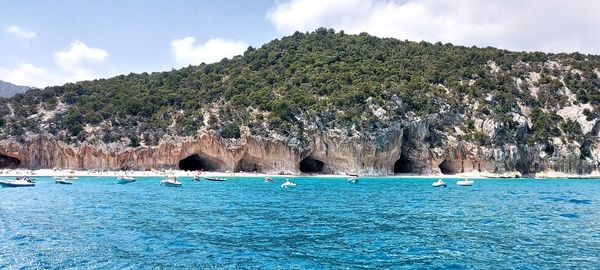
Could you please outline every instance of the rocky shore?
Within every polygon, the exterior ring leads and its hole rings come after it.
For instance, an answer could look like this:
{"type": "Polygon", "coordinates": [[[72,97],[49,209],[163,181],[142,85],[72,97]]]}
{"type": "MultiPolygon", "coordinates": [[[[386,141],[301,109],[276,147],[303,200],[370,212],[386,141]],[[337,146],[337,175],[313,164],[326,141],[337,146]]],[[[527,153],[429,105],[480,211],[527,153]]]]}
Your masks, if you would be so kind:
{"type": "MultiPolygon", "coordinates": [[[[540,146],[521,146],[510,144],[493,147],[484,147],[447,135],[441,136],[430,128],[426,120],[407,125],[391,127],[373,136],[346,135],[334,130],[324,131],[313,130],[306,133],[303,144],[295,138],[257,137],[243,131],[240,139],[224,139],[214,132],[203,130],[196,138],[182,137],[170,137],[162,140],[158,146],[133,148],[117,144],[94,144],[85,142],[78,145],[69,145],[47,135],[32,135],[21,142],[11,139],[0,141],[0,168],[100,170],[137,170],[141,171],[169,169],[196,171],[239,172],[270,174],[336,174],[385,175],[404,174],[427,175],[452,175],[508,177],[558,176],[562,175],[575,176],[590,175],[599,168],[597,159],[581,159],[578,145],[555,143],[554,153],[550,155],[540,146]]],[[[593,158],[600,156],[600,149],[594,141],[591,146],[593,158]]]]}

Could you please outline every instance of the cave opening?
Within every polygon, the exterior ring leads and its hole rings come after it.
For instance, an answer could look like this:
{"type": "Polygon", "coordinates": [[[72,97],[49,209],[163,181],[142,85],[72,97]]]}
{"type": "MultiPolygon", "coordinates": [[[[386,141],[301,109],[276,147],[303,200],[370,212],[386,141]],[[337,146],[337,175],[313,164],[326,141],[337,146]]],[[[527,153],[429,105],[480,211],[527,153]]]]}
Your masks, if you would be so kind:
{"type": "Polygon", "coordinates": [[[400,174],[413,173],[413,170],[411,162],[409,159],[403,156],[395,162],[394,167],[394,174],[400,174]]]}
{"type": "Polygon", "coordinates": [[[218,170],[220,166],[219,162],[215,159],[204,155],[198,154],[193,154],[183,159],[179,162],[178,166],[180,170],[191,171],[196,171],[200,170],[205,171],[214,171],[218,170]]]}
{"type": "Polygon", "coordinates": [[[325,165],[322,161],[315,159],[311,157],[305,157],[300,163],[300,164],[299,168],[302,173],[323,173],[325,165]]]}
{"type": "Polygon", "coordinates": [[[462,161],[458,161],[444,160],[441,164],[440,162],[439,168],[442,174],[455,174],[462,173],[463,171],[463,166],[462,161]]]}
{"type": "Polygon", "coordinates": [[[249,156],[245,155],[237,164],[234,171],[237,172],[262,172],[262,167],[259,162],[255,159],[249,156]]]}
{"type": "Polygon", "coordinates": [[[9,156],[1,154],[0,155],[0,169],[6,168],[10,168],[10,169],[19,167],[21,164],[21,160],[14,157],[9,156]]]}

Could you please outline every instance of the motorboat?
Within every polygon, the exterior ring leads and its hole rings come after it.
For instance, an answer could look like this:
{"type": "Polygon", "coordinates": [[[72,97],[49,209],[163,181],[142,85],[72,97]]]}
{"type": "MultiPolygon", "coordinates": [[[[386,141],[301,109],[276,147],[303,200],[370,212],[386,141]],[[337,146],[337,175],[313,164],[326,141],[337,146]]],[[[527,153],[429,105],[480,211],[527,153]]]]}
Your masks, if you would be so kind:
{"type": "Polygon", "coordinates": [[[286,179],[286,181],[280,186],[283,188],[295,188],[296,186],[296,184],[292,182],[288,179],[286,179]]]}
{"type": "Polygon", "coordinates": [[[466,179],[462,180],[460,180],[455,183],[459,186],[472,186],[474,182],[474,181],[466,179]]]}
{"type": "Polygon", "coordinates": [[[447,185],[442,179],[438,179],[438,181],[433,183],[432,184],[433,187],[446,187],[447,185]]]}
{"type": "Polygon", "coordinates": [[[351,183],[359,183],[359,181],[358,177],[350,177],[352,178],[348,178],[347,181],[351,183]]]}
{"type": "Polygon", "coordinates": [[[220,182],[228,180],[226,178],[212,177],[204,177],[205,180],[210,181],[215,181],[220,182]]]}
{"type": "Polygon", "coordinates": [[[57,177],[54,178],[57,179],[67,181],[73,181],[79,179],[75,176],[74,172],[75,173],[74,171],[70,171],[68,175],[57,177]]]}
{"type": "Polygon", "coordinates": [[[159,183],[163,186],[168,187],[181,187],[182,185],[182,183],[178,181],[176,177],[174,176],[167,176],[159,183]]]}
{"type": "Polygon", "coordinates": [[[192,179],[192,181],[201,181],[201,176],[197,174],[198,175],[195,175],[192,179]]]}
{"type": "Polygon", "coordinates": [[[60,184],[71,185],[73,184],[73,180],[69,180],[61,178],[57,178],[56,180],[55,178],[55,183],[60,184]]]}
{"type": "Polygon", "coordinates": [[[274,183],[275,181],[270,177],[265,177],[264,180],[264,182],[274,183]]]}
{"type": "Polygon", "coordinates": [[[125,184],[134,182],[137,180],[134,177],[127,175],[123,176],[119,176],[117,179],[117,183],[120,184],[125,184]]]}
{"type": "Polygon", "coordinates": [[[31,187],[35,186],[35,182],[34,182],[30,179],[26,177],[21,177],[23,178],[18,178],[15,180],[4,180],[0,181],[0,186],[5,187],[31,187]]]}

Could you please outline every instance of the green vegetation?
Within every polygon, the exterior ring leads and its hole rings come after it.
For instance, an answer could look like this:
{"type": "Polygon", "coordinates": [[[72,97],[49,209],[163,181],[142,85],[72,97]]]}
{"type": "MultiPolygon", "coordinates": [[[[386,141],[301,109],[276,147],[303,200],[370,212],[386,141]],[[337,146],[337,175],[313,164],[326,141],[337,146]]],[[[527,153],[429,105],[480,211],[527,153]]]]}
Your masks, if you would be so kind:
{"type": "Polygon", "coordinates": [[[351,35],[323,28],[311,33],[298,33],[268,43],[257,49],[250,47],[243,55],[211,64],[203,64],[165,72],[134,74],[32,90],[9,99],[0,99],[0,138],[21,137],[28,133],[47,132],[73,144],[84,140],[110,142],[127,140],[132,145],[155,145],[163,135],[195,136],[201,128],[217,130],[224,138],[240,138],[240,127],[247,126],[252,134],[262,136],[277,133],[283,136],[301,138],[306,128],[340,129],[349,134],[373,134],[397,122],[403,123],[434,117],[433,128],[441,132],[454,132],[450,125],[460,127],[467,135],[462,137],[485,145],[512,142],[533,144],[550,140],[554,137],[562,137],[573,142],[586,139],[578,123],[566,120],[556,114],[560,107],[590,103],[594,109],[584,112],[588,119],[594,119],[600,112],[600,80],[598,76],[600,57],[580,54],[554,54],[514,52],[492,48],[461,47],[450,44],[402,41],[395,39],[374,37],[367,34],[351,35]],[[494,136],[477,131],[472,121],[476,118],[491,119],[501,124],[502,130],[494,136]],[[532,125],[524,128],[514,120],[515,114],[531,118],[532,125]],[[564,90],[568,88],[576,99],[573,103],[564,90]],[[54,113],[45,119],[41,116],[50,110],[54,113]],[[518,130],[525,130],[523,136],[517,136],[518,130]],[[522,108],[531,108],[530,114],[522,108]]]}

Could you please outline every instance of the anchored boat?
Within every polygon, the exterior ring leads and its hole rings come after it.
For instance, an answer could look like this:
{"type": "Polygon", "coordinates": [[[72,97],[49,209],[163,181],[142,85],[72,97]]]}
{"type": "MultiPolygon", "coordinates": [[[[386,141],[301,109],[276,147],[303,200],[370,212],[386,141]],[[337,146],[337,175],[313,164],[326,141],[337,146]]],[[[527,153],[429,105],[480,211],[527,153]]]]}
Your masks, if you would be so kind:
{"type": "Polygon", "coordinates": [[[128,175],[123,175],[125,176],[119,176],[117,179],[117,183],[120,184],[125,184],[134,182],[137,180],[133,177],[128,175]]]}
{"type": "Polygon", "coordinates": [[[15,180],[4,180],[0,181],[0,186],[5,187],[31,187],[35,186],[35,182],[27,177],[20,177],[15,180]]]}
{"type": "Polygon", "coordinates": [[[168,187],[181,187],[182,185],[182,183],[178,181],[176,177],[174,176],[167,176],[159,183],[163,186],[168,187]]]}
{"type": "Polygon", "coordinates": [[[472,186],[474,182],[475,181],[469,180],[465,178],[464,180],[460,180],[455,183],[459,186],[472,186]]]}
{"type": "Polygon", "coordinates": [[[286,179],[284,183],[280,186],[283,188],[295,188],[296,186],[296,184],[291,181],[292,180],[286,179]]]}
{"type": "Polygon", "coordinates": [[[447,185],[442,179],[438,179],[438,181],[433,183],[432,184],[433,187],[446,187],[447,185]]]}
{"type": "Polygon", "coordinates": [[[226,178],[212,177],[204,177],[205,180],[210,181],[216,181],[220,182],[228,180],[226,178]]]}

